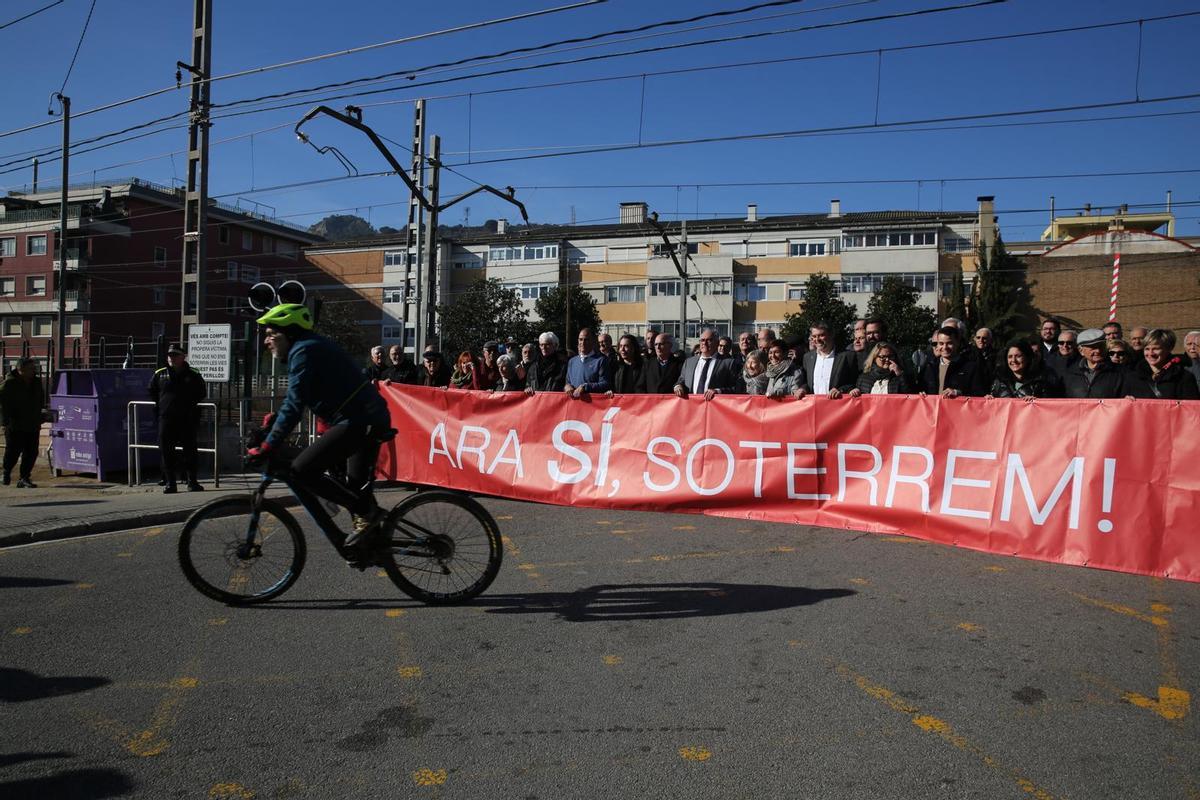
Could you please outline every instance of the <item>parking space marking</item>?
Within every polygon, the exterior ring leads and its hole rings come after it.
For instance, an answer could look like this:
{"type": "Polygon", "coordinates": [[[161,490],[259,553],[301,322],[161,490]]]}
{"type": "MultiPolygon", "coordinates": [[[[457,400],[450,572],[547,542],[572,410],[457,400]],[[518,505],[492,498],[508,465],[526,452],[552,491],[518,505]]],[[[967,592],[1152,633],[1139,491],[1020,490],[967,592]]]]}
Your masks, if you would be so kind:
{"type": "Polygon", "coordinates": [[[393,608],[385,610],[385,616],[389,618],[397,618],[403,616],[405,613],[405,609],[393,608]]]}
{"type": "Polygon", "coordinates": [[[1085,603],[1136,619],[1160,627],[1167,626],[1167,621],[1164,617],[1145,614],[1133,608],[1091,597],[1075,592],[1068,592],[1075,598],[1085,603]]]}
{"type": "Polygon", "coordinates": [[[410,679],[415,679],[423,677],[423,671],[421,667],[417,666],[401,666],[397,668],[397,673],[401,678],[410,679]]]}
{"type": "Polygon", "coordinates": [[[703,762],[709,760],[712,756],[712,752],[703,746],[686,746],[679,749],[679,755],[685,760],[695,762],[703,762]]]}
{"type": "Polygon", "coordinates": [[[22,635],[26,635],[32,632],[32,627],[24,626],[20,626],[11,630],[9,634],[18,636],[22,635]]]}
{"type": "Polygon", "coordinates": [[[616,655],[605,655],[602,657],[602,661],[605,665],[612,666],[620,666],[623,662],[623,657],[616,655]]]}
{"type": "Polygon", "coordinates": [[[1037,785],[1017,769],[1006,765],[958,732],[946,721],[922,712],[920,708],[901,697],[891,690],[853,671],[850,667],[840,663],[833,666],[837,674],[851,682],[866,695],[881,702],[896,712],[906,715],[914,726],[927,733],[931,733],[960,751],[972,755],[991,770],[1006,774],[1020,789],[1038,800],[1053,800],[1053,795],[1037,785]]]}
{"type": "Polygon", "coordinates": [[[181,677],[171,681],[167,693],[155,708],[147,728],[127,738],[123,743],[124,748],[133,755],[144,758],[160,755],[170,747],[170,743],[165,737],[177,720],[180,708],[187,693],[199,685],[198,679],[191,677],[181,677]]]}
{"type": "Polygon", "coordinates": [[[983,626],[976,623],[966,622],[962,622],[957,625],[958,628],[971,633],[983,631],[983,626]]]}
{"type": "Polygon", "coordinates": [[[234,782],[227,782],[215,784],[209,789],[207,796],[214,800],[249,800],[255,797],[255,793],[242,785],[234,782]]]}
{"type": "Polygon", "coordinates": [[[412,777],[415,784],[419,786],[440,786],[445,784],[448,776],[447,771],[443,769],[435,770],[428,768],[422,768],[412,772],[412,777]]]}

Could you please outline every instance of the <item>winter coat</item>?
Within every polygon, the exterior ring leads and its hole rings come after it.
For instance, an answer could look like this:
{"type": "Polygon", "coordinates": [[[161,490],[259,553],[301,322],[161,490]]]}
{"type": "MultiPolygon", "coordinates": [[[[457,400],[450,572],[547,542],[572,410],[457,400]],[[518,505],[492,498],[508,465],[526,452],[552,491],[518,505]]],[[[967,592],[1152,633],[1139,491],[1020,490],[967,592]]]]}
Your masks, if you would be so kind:
{"type": "Polygon", "coordinates": [[[560,392],[564,390],[566,378],[566,366],[565,359],[559,352],[541,359],[531,365],[526,376],[526,388],[539,392],[545,391],[560,392]]]}
{"type": "Polygon", "coordinates": [[[150,399],[156,403],[155,411],[160,419],[176,421],[193,421],[199,418],[197,404],[205,400],[207,395],[205,382],[201,374],[185,362],[178,371],[168,366],[158,369],[152,378],[148,388],[150,399]]]}
{"type": "Polygon", "coordinates": [[[628,363],[618,360],[613,370],[610,385],[612,391],[616,394],[637,394],[644,393],[644,363],[640,358],[634,362],[628,363]]]}
{"type": "Polygon", "coordinates": [[[1126,392],[1137,398],[1159,399],[1194,400],[1200,399],[1200,389],[1192,372],[1184,366],[1180,357],[1176,356],[1170,359],[1166,365],[1157,375],[1153,374],[1149,364],[1142,360],[1125,372],[1126,392]]]}
{"type": "Polygon", "coordinates": [[[899,376],[890,370],[880,369],[876,367],[861,374],[858,379],[856,387],[863,395],[872,394],[876,382],[887,380],[887,394],[908,394],[912,392],[912,385],[906,373],[902,369],[899,376]]]}
{"type": "MultiPolygon", "coordinates": [[[[958,354],[949,363],[943,389],[955,389],[963,396],[983,396],[988,388],[983,385],[978,362],[968,355],[958,354]]],[[[925,363],[921,370],[918,381],[919,390],[927,394],[939,394],[939,374],[940,358],[933,358],[925,363]]]]}
{"type": "Polygon", "coordinates": [[[764,372],[768,380],[764,395],[771,397],[781,397],[789,395],[795,391],[798,372],[797,367],[791,359],[783,359],[779,363],[768,366],[764,372]]]}
{"type": "Polygon", "coordinates": [[[1003,398],[1028,398],[1063,397],[1063,384],[1052,371],[1046,368],[1032,370],[1020,383],[1006,366],[999,369],[989,392],[992,397],[1003,398]]]}
{"type": "Polygon", "coordinates": [[[36,377],[27,384],[21,377],[15,368],[8,376],[0,387],[0,410],[4,427],[13,432],[35,432],[39,430],[44,420],[45,398],[41,380],[36,377]]]}
{"type": "Polygon", "coordinates": [[[1062,375],[1065,398],[1080,398],[1111,399],[1125,397],[1129,392],[1126,383],[1126,371],[1114,365],[1106,359],[1099,364],[1094,372],[1088,369],[1084,360],[1080,359],[1062,375]]]}

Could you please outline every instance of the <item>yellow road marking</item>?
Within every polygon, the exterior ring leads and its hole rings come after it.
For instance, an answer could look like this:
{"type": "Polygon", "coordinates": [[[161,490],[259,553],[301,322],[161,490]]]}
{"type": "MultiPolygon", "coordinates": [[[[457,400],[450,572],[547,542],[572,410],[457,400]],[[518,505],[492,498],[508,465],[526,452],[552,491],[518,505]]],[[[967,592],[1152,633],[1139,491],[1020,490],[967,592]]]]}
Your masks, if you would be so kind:
{"type": "Polygon", "coordinates": [[[512,520],[514,516],[510,515],[504,515],[502,516],[495,516],[494,519],[497,520],[512,520]]]}
{"type": "Polygon", "coordinates": [[[32,627],[22,626],[13,629],[10,631],[11,635],[26,635],[32,632],[32,627]]]}
{"type": "Polygon", "coordinates": [[[621,535],[628,534],[632,532],[631,530],[623,529],[614,529],[610,532],[615,535],[621,535]]]}
{"type": "Polygon", "coordinates": [[[377,571],[376,576],[380,578],[385,578],[389,576],[386,570],[381,569],[377,571]]]}
{"type": "Polygon", "coordinates": [[[255,792],[237,783],[230,782],[228,783],[219,783],[212,786],[208,793],[208,797],[217,800],[249,800],[255,797],[255,792]]]}
{"type": "Polygon", "coordinates": [[[994,566],[989,566],[984,569],[991,572],[998,573],[1006,571],[1006,567],[994,566]]]}
{"type": "Polygon", "coordinates": [[[673,527],[673,530],[680,531],[693,531],[697,529],[696,526],[690,525],[681,525],[673,527]]]}
{"type": "Polygon", "coordinates": [[[763,549],[755,549],[695,552],[672,555],[655,555],[644,558],[633,558],[610,562],[599,562],[595,564],[582,561],[571,561],[549,562],[538,564],[527,563],[518,565],[519,570],[532,570],[548,568],[562,568],[592,565],[617,564],[636,565],[650,561],[659,563],[698,559],[713,559],[729,557],[759,556],[773,554],[787,554],[797,552],[794,547],[781,546],[763,549]]]}
{"type": "Polygon", "coordinates": [[[1146,615],[1130,607],[1094,598],[1075,592],[1068,593],[1086,603],[1120,614],[1125,615],[1156,626],[1162,627],[1168,624],[1167,620],[1163,617],[1146,615]]]}
{"type": "Polygon", "coordinates": [[[131,558],[133,554],[132,552],[122,552],[117,554],[117,557],[122,558],[131,558]]]}
{"type": "Polygon", "coordinates": [[[95,588],[95,583],[90,583],[81,582],[74,584],[73,588],[80,590],[87,590],[95,588]]]}
{"type": "Polygon", "coordinates": [[[504,547],[511,553],[513,557],[518,558],[520,557],[521,550],[513,541],[511,537],[507,535],[502,535],[501,537],[504,547]]]}
{"type": "Polygon", "coordinates": [[[679,755],[685,760],[696,762],[701,762],[709,760],[712,755],[711,751],[702,746],[686,746],[679,749],[679,755]]]}
{"type": "Polygon", "coordinates": [[[919,708],[885,687],[874,683],[864,676],[858,674],[843,664],[835,664],[835,670],[841,676],[849,680],[868,696],[880,701],[893,710],[909,717],[911,723],[923,731],[931,733],[952,746],[979,759],[983,764],[991,769],[1008,774],[1018,787],[1038,800],[1053,800],[1053,795],[1037,786],[1017,769],[1007,766],[959,733],[946,721],[921,712],[919,708]]]}
{"type": "Polygon", "coordinates": [[[611,523],[613,522],[607,520],[597,520],[594,524],[604,526],[613,524],[611,523]]]}
{"type": "Polygon", "coordinates": [[[447,771],[443,769],[439,770],[434,770],[427,768],[423,768],[413,772],[412,777],[417,786],[439,786],[445,784],[447,777],[447,771]]]}
{"type": "Polygon", "coordinates": [[[905,543],[922,543],[921,540],[905,536],[883,536],[882,541],[905,543]]]}
{"type": "Polygon", "coordinates": [[[977,632],[983,630],[982,626],[978,624],[969,622],[962,622],[957,625],[958,628],[968,632],[977,632]]]}
{"type": "Polygon", "coordinates": [[[219,626],[227,624],[229,618],[211,618],[208,622],[209,625],[214,626],[219,626]]]}
{"type": "Polygon", "coordinates": [[[385,616],[391,618],[395,618],[405,615],[405,609],[387,609],[385,612],[385,616]]]}
{"type": "Polygon", "coordinates": [[[128,738],[123,745],[128,752],[138,757],[152,757],[163,754],[171,745],[164,735],[175,724],[185,693],[199,685],[198,679],[191,677],[181,677],[172,681],[166,695],[154,710],[148,728],[128,738]]]}
{"type": "Polygon", "coordinates": [[[1158,699],[1153,699],[1134,692],[1123,692],[1123,698],[1132,704],[1151,711],[1170,721],[1181,720],[1186,717],[1190,709],[1190,694],[1186,690],[1160,685],[1158,689],[1158,699]]]}
{"type": "Polygon", "coordinates": [[[615,666],[623,663],[623,659],[621,656],[613,655],[606,655],[602,657],[603,663],[610,666],[615,666]]]}
{"type": "Polygon", "coordinates": [[[155,537],[163,533],[165,529],[161,527],[155,527],[155,528],[148,529],[144,535],[144,538],[150,538],[155,537]]]}
{"type": "Polygon", "coordinates": [[[398,675],[403,678],[410,679],[415,679],[423,676],[422,668],[418,666],[402,666],[397,669],[398,675]]]}
{"type": "Polygon", "coordinates": [[[869,585],[869,580],[862,578],[851,578],[849,582],[854,584],[861,585],[869,585]]]}

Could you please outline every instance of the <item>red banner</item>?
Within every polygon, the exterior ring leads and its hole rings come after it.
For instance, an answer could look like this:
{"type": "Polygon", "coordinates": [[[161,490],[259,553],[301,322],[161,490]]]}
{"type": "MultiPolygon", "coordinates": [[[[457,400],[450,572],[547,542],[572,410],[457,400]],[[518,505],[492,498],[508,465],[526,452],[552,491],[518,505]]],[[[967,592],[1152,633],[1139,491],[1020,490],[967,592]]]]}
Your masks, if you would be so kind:
{"type": "Polygon", "coordinates": [[[955,399],[902,395],[777,400],[753,396],[690,397],[632,395],[578,400],[559,394],[494,393],[391,386],[381,388],[399,435],[380,457],[381,477],[545,503],[639,510],[685,512],[901,534],[994,553],[1200,582],[1200,403],[1148,400],[1126,401],[955,399]]]}

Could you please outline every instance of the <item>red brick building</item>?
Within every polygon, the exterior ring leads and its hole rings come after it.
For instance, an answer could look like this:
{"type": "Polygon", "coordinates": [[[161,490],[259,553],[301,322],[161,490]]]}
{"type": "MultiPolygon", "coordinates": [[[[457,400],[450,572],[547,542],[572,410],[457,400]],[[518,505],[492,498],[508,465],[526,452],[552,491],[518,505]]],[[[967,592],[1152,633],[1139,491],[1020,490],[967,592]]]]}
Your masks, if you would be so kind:
{"type": "MultiPolygon", "coordinates": [[[[130,337],[146,344],[162,336],[174,342],[180,334],[183,212],[181,191],[134,178],[97,186],[70,187],[67,229],[65,332],[67,358],[78,352],[80,364],[93,362],[101,339],[119,351],[130,337]]],[[[24,352],[44,358],[57,332],[58,287],[57,276],[60,197],[58,188],[33,194],[11,194],[0,199],[0,342],[5,370],[24,352]]],[[[300,248],[320,240],[303,229],[215,201],[209,208],[206,323],[235,323],[235,328],[251,318],[245,299],[248,287],[261,279],[275,284],[300,274],[300,248]]]]}

